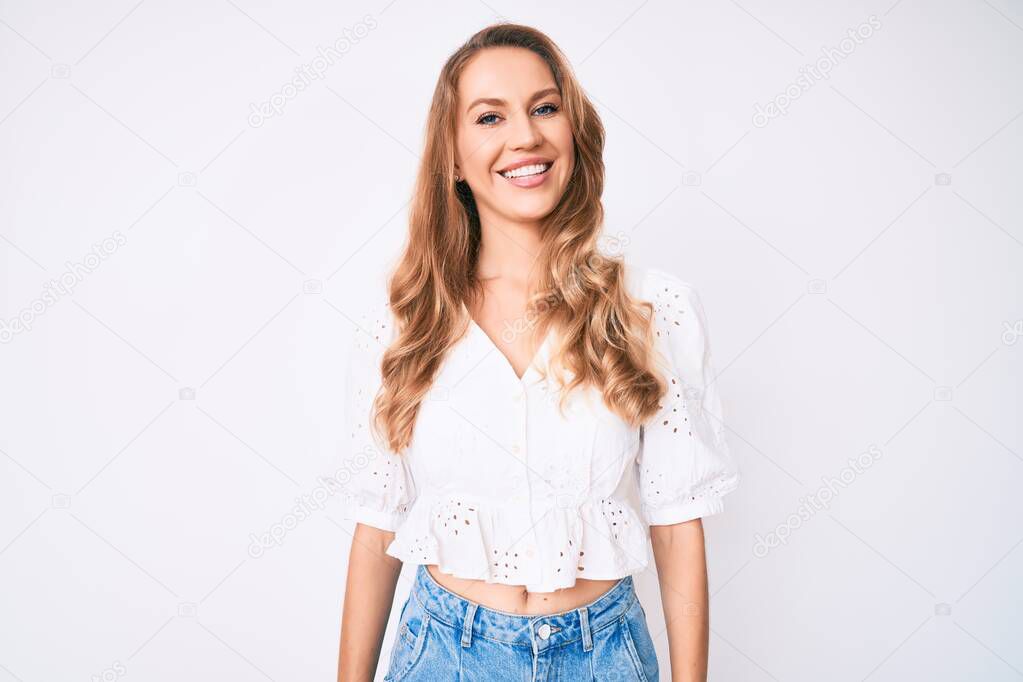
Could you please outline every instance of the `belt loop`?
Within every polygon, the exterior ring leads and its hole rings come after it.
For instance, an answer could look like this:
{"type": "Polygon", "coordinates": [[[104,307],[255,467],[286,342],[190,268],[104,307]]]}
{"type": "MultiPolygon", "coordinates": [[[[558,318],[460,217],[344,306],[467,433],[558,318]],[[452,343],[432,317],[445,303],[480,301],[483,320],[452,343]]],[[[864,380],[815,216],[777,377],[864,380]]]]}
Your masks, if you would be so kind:
{"type": "Polygon", "coordinates": [[[462,634],[461,643],[462,647],[469,647],[471,643],[472,633],[472,625],[478,604],[474,602],[469,602],[464,620],[462,634]]]}
{"type": "Polygon", "coordinates": [[[583,648],[588,653],[593,647],[589,622],[587,607],[583,606],[578,609],[582,633],[583,648]]]}

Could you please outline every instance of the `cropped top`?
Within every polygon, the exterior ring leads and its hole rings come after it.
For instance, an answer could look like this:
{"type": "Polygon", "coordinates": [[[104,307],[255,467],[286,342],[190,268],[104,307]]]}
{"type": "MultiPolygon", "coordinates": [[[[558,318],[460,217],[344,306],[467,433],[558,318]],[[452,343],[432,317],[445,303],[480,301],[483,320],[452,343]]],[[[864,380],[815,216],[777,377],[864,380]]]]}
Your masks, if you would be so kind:
{"type": "Polygon", "coordinates": [[[720,400],[713,372],[705,313],[696,289],[670,273],[631,265],[626,268],[626,286],[634,297],[654,304],[656,348],[668,387],[655,417],[635,428],[604,406],[600,391],[592,387],[573,389],[561,414],[555,374],[542,378],[536,367],[547,368],[555,349],[551,332],[521,378],[487,334],[471,318],[466,333],[448,350],[429,393],[420,406],[410,446],[397,455],[371,433],[369,422],[372,400],[381,385],[381,355],[394,337],[395,323],[386,304],[367,308],[357,323],[348,360],[345,409],[347,472],[342,478],[345,518],[396,533],[385,553],[409,563],[438,565],[442,572],[463,578],[523,586],[530,592],[548,592],[574,585],[576,578],[617,579],[643,570],[648,564],[646,525],[675,524],[723,511],[722,496],[736,488],[741,478],[724,436],[720,400]],[[627,497],[637,491],[640,509],[627,497]]]}

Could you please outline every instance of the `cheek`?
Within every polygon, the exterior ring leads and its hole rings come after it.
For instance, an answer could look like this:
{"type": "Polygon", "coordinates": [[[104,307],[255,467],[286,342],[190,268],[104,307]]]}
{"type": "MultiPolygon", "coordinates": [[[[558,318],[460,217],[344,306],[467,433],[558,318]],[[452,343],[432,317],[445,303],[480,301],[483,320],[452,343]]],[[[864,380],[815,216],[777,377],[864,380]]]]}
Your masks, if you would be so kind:
{"type": "Polygon", "coordinates": [[[574,138],[570,123],[568,121],[566,117],[559,118],[549,134],[550,139],[555,142],[559,150],[564,151],[571,150],[574,145],[574,138]]]}
{"type": "Polygon", "coordinates": [[[470,174],[488,174],[497,162],[503,149],[501,139],[492,133],[488,135],[486,130],[482,129],[478,131],[468,131],[460,137],[456,145],[458,156],[462,161],[462,167],[470,174]]]}
{"type": "Polygon", "coordinates": [[[560,177],[566,185],[574,172],[575,158],[574,148],[570,146],[563,149],[561,153],[562,159],[560,177]]]}
{"type": "Polygon", "coordinates": [[[479,135],[477,131],[470,129],[464,129],[457,132],[455,143],[456,158],[464,171],[472,172],[480,163],[481,144],[485,144],[485,140],[479,135]]]}
{"type": "Polygon", "coordinates": [[[563,161],[563,168],[570,176],[575,156],[575,149],[574,140],[570,128],[566,125],[563,130],[559,130],[556,137],[552,139],[563,161]]]}

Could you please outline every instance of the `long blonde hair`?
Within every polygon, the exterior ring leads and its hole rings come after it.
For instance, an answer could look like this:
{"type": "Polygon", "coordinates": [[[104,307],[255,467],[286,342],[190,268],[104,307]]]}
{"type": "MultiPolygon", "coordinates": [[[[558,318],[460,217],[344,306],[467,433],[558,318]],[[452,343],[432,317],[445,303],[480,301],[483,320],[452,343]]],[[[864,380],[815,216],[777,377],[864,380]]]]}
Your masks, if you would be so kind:
{"type": "Polygon", "coordinates": [[[550,357],[559,377],[561,366],[573,374],[562,390],[562,406],[569,391],[586,384],[601,389],[605,406],[631,425],[640,425],[654,414],[667,385],[654,369],[651,304],[631,298],[626,287],[624,261],[603,255],[596,246],[605,215],[601,201],[604,181],[604,129],[598,114],[578,84],[563,53],[545,34],[529,26],[501,23],[480,30],[448,58],[438,78],[428,117],[424,147],[409,214],[409,236],[403,253],[388,282],[389,306],[397,327],[396,338],[382,356],[382,387],[374,401],[373,427],[393,452],[401,452],[410,444],[418,411],[450,347],[462,336],[469,321],[466,305],[482,299],[482,288],[475,274],[481,240],[480,219],[468,183],[455,182],[455,116],[458,78],[468,61],[479,51],[494,47],[522,47],[540,56],[551,68],[573,131],[575,154],[574,170],[558,206],[542,220],[536,291],[526,305],[540,339],[553,327],[562,341],[550,357]]]}

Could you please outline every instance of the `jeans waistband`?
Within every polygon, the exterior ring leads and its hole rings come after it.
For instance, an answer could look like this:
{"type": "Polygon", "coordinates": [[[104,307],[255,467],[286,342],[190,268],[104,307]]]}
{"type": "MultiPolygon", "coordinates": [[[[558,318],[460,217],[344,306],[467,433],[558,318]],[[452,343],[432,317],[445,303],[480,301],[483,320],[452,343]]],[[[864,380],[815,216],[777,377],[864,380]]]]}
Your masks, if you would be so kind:
{"type": "Polygon", "coordinates": [[[622,618],[637,598],[631,575],[622,578],[606,592],[591,602],[563,612],[543,615],[526,615],[512,614],[484,606],[454,593],[437,583],[424,564],[419,564],[417,570],[411,596],[430,616],[462,632],[462,646],[469,646],[474,637],[515,645],[531,647],[535,652],[581,640],[586,651],[592,649],[592,633],[622,618]]]}

